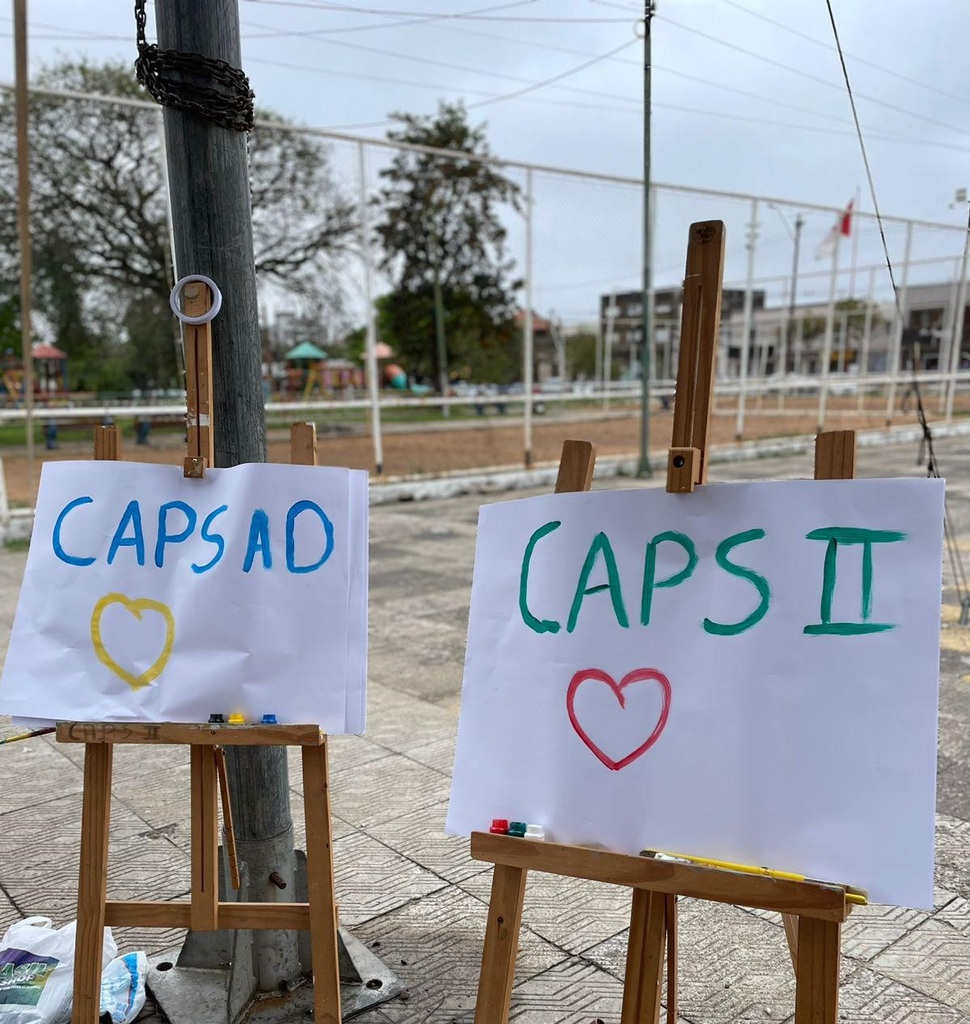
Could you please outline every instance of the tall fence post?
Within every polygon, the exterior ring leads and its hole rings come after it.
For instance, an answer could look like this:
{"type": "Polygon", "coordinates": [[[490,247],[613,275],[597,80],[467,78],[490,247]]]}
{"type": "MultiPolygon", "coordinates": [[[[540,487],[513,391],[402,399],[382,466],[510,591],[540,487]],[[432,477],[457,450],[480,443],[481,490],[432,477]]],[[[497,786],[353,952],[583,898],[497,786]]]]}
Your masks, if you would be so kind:
{"type": "Polygon", "coordinates": [[[952,418],[957,374],[959,370],[964,329],[967,286],[967,266],[970,253],[970,215],[968,221],[960,270],[960,278],[957,299],[955,303],[950,362],[950,372],[947,389],[945,420],[949,423],[952,418]]]}
{"type": "Polygon", "coordinates": [[[751,207],[751,219],[748,231],[747,250],[748,248],[747,271],[743,316],[739,385],[736,424],[736,438],[739,442],[743,438],[747,381],[749,365],[749,348],[751,341],[753,314],[753,287],[756,246],[758,231],[758,199],[753,199],[751,207]]]}
{"type": "Polygon", "coordinates": [[[949,289],[949,294],[941,327],[938,349],[938,369],[940,376],[938,391],[939,400],[937,412],[942,416],[945,412],[948,395],[952,359],[955,346],[956,312],[959,299],[961,259],[954,259],[952,266],[952,278],[949,289]],[[944,340],[946,345],[944,356],[944,340]]]}
{"type": "Polygon", "coordinates": [[[22,380],[25,421],[25,449],[27,477],[31,503],[34,499],[35,474],[34,469],[34,378],[32,352],[31,302],[32,253],[30,225],[30,184],[28,123],[29,119],[27,33],[27,19],[26,0],[14,0],[15,66],[15,94],[17,150],[18,212],[18,233],[20,253],[20,318],[23,373],[22,380]]]}
{"type": "Polygon", "coordinates": [[[604,341],[604,350],[602,370],[603,374],[603,409],[609,409],[610,386],[612,378],[612,352],[616,317],[618,312],[617,302],[617,290],[615,285],[610,294],[610,304],[606,310],[606,325],[604,341]]]}
{"type": "Polygon", "coordinates": [[[383,475],[383,453],[379,395],[380,391],[379,371],[376,353],[376,312],[374,308],[372,276],[373,272],[370,240],[366,181],[366,164],[364,142],[358,142],[359,206],[359,245],[364,274],[364,296],[366,321],[365,344],[365,358],[370,406],[375,471],[378,476],[383,475]]]}
{"type": "Polygon", "coordinates": [[[894,417],[896,393],[900,367],[900,361],[907,295],[909,270],[913,231],[913,225],[911,221],[907,224],[902,273],[902,282],[897,295],[897,319],[891,351],[891,366],[886,369],[890,371],[886,416],[886,425],[891,426],[894,417]]]}
{"type": "Polygon", "coordinates": [[[869,353],[871,341],[873,314],[875,302],[875,289],[876,271],[873,267],[869,272],[869,276],[866,307],[864,320],[861,355],[859,369],[859,383],[857,411],[861,414],[865,409],[865,383],[868,372],[869,353]]]}
{"type": "Polygon", "coordinates": [[[534,330],[532,302],[533,304],[533,172],[530,166],[526,171],[525,280],[525,309],[523,346],[524,426],[524,466],[529,469],[532,464],[533,370],[534,330]]]}
{"type": "Polygon", "coordinates": [[[836,295],[838,278],[838,259],[841,235],[837,233],[834,238],[830,279],[829,297],[825,327],[820,372],[819,399],[817,422],[817,432],[821,433],[824,429],[830,372],[831,355],[834,332],[836,295]]]}

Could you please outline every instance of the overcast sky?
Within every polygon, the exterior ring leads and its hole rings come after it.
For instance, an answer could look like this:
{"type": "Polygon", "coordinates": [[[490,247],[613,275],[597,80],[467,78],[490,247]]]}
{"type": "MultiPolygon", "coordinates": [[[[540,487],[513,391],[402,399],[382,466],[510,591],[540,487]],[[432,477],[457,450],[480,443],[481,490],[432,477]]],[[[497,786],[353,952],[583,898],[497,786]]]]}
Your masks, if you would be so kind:
{"type": "MultiPolygon", "coordinates": [[[[440,99],[465,101],[475,122],[486,122],[491,147],[503,158],[637,177],[642,174],[643,50],[637,23],[643,5],[622,0],[372,0],[342,3],[319,0],[239,0],[244,62],[259,104],[305,124],[381,138],[390,112],[433,113],[440,99]],[[522,92],[557,75],[560,80],[522,92]]],[[[861,210],[873,210],[825,0],[660,0],[653,24],[653,181],[792,199],[792,208],[760,207],[758,274],[785,273],[791,258],[790,232],[798,202],[843,206],[859,189],[861,210]]],[[[966,209],[952,206],[956,189],[970,185],[970,62],[964,57],[970,33],[970,4],[964,0],[928,0],[920,6],[896,0],[831,0],[883,213],[955,224],[966,223],[966,209]]],[[[537,232],[537,306],[580,315],[574,288],[594,291],[636,284],[639,208],[636,188],[581,187],[541,178],[536,186],[537,232]]],[[[29,0],[31,69],[64,57],[134,60],[134,21],[130,0],[29,0]]],[[[729,276],[743,276],[747,203],[660,197],[656,284],[676,283],[690,220],[722,215],[729,225],[729,276]]],[[[959,255],[963,240],[959,233],[917,233],[914,255],[959,255]]],[[[810,272],[816,246],[833,221],[831,214],[808,214],[802,255],[810,272]]],[[[13,80],[11,16],[0,19],[7,45],[0,50],[0,80],[13,80]]],[[[902,229],[890,231],[895,259],[901,259],[902,229]]],[[[154,38],[154,8],[149,4],[149,38],[154,38]]],[[[865,244],[864,257],[876,259],[874,246],[865,244]]]]}

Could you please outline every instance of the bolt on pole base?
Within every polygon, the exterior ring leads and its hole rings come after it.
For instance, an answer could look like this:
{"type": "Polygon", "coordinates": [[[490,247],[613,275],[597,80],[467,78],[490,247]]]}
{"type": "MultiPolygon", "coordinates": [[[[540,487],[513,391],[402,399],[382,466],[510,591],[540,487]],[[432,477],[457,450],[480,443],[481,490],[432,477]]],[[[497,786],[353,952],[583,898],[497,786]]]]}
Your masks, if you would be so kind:
{"type": "MultiPolygon", "coordinates": [[[[169,1024],[304,1024],[313,1017],[310,932],[298,932],[299,968],[292,982],[279,991],[257,992],[254,931],[221,929],[209,932],[188,931],[181,947],[175,947],[150,958],[146,985],[169,1024]]],[[[338,933],[342,1020],[347,1020],[368,1009],[404,994],[406,986],[373,952],[342,927],[338,933]]],[[[219,891],[221,901],[250,901],[250,871],[245,861],[239,862],[240,888],[236,891],[227,884],[226,871],[220,872],[219,891]]],[[[297,902],[307,902],[306,853],[295,850],[294,897],[297,902]]],[[[162,1019],[149,1017],[144,1024],[162,1019]]]]}
{"type": "MultiPolygon", "coordinates": [[[[169,1024],[304,1024],[313,1017],[313,982],[309,980],[285,992],[252,993],[239,1002],[239,991],[231,967],[217,968],[184,967],[177,964],[179,950],[175,948],[151,959],[146,985],[169,1024]]],[[[339,930],[342,1020],[346,1021],[405,992],[406,986],[371,950],[344,929],[339,930]]]]}

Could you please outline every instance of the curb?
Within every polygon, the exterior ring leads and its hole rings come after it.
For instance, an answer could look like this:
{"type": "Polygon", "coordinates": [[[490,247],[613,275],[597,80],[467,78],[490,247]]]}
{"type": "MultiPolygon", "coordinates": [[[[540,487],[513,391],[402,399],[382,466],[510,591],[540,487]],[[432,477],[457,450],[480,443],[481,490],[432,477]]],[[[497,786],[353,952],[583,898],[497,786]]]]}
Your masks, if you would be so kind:
{"type": "MultiPolygon", "coordinates": [[[[370,506],[413,501],[438,500],[467,495],[491,495],[554,486],[558,473],[558,463],[550,463],[528,470],[509,467],[489,467],[473,473],[459,472],[435,476],[389,478],[386,482],[371,479],[369,490],[370,506]]],[[[712,447],[709,456],[710,463],[724,463],[807,454],[813,450],[816,435],[800,435],[792,437],[748,442],[712,447]]],[[[857,431],[857,446],[864,448],[919,442],[924,434],[918,424],[877,430],[857,431]]],[[[604,456],[597,460],[594,477],[597,481],[636,476],[638,460],[637,456],[604,456]]],[[[20,541],[30,538],[34,509],[12,509],[0,529],[0,542],[20,541]]],[[[933,439],[970,436],[970,421],[933,427],[933,439]]],[[[651,452],[651,457],[658,465],[666,460],[666,450],[651,452]]]]}
{"type": "MultiPolygon", "coordinates": [[[[487,495],[534,488],[547,488],[554,484],[558,474],[558,464],[546,464],[529,470],[506,467],[490,467],[474,473],[465,472],[435,476],[391,478],[386,482],[371,480],[369,501],[372,506],[397,502],[441,499],[472,494],[487,495]]],[[[712,463],[724,463],[807,454],[814,450],[815,434],[716,446],[711,449],[708,460],[712,463]]],[[[908,426],[856,432],[858,447],[878,447],[919,442],[924,435],[920,426],[908,426]]],[[[597,481],[637,475],[637,456],[605,456],[597,460],[594,477],[597,481]]],[[[970,421],[933,427],[933,439],[970,436],[970,421]]],[[[651,457],[657,464],[666,462],[666,450],[651,452],[651,457]]]]}

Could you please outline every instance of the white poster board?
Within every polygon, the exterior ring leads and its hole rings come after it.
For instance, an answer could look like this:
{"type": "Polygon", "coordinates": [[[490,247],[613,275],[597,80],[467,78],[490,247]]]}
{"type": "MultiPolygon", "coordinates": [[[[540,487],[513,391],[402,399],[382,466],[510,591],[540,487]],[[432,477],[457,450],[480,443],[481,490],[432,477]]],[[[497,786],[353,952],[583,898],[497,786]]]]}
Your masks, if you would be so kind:
{"type": "Polygon", "coordinates": [[[44,466],[24,579],[0,686],[0,712],[21,717],[89,721],[206,722],[212,713],[241,713],[249,723],[271,713],[282,723],[317,723],[329,733],[364,731],[367,622],[367,473],[342,469],[266,464],[207,470],[204,479],[185,479],[181,468],[106,461],[49,463],[44,466]]]}
{"type": "Polygon", "coordinates": [[[480,516],[455,769],[447,828],[458,835],[488,828],[493,817],[540,824],[551,841],[602,846],[625,854],[654,849],[785,870],[868,889],[872,900],[924,907],[932,905],[943,493],[939,480],[780,482],[704,486],[692,494],[674,495],[651,489],[553,495],[484,506],[480,516]]]}

